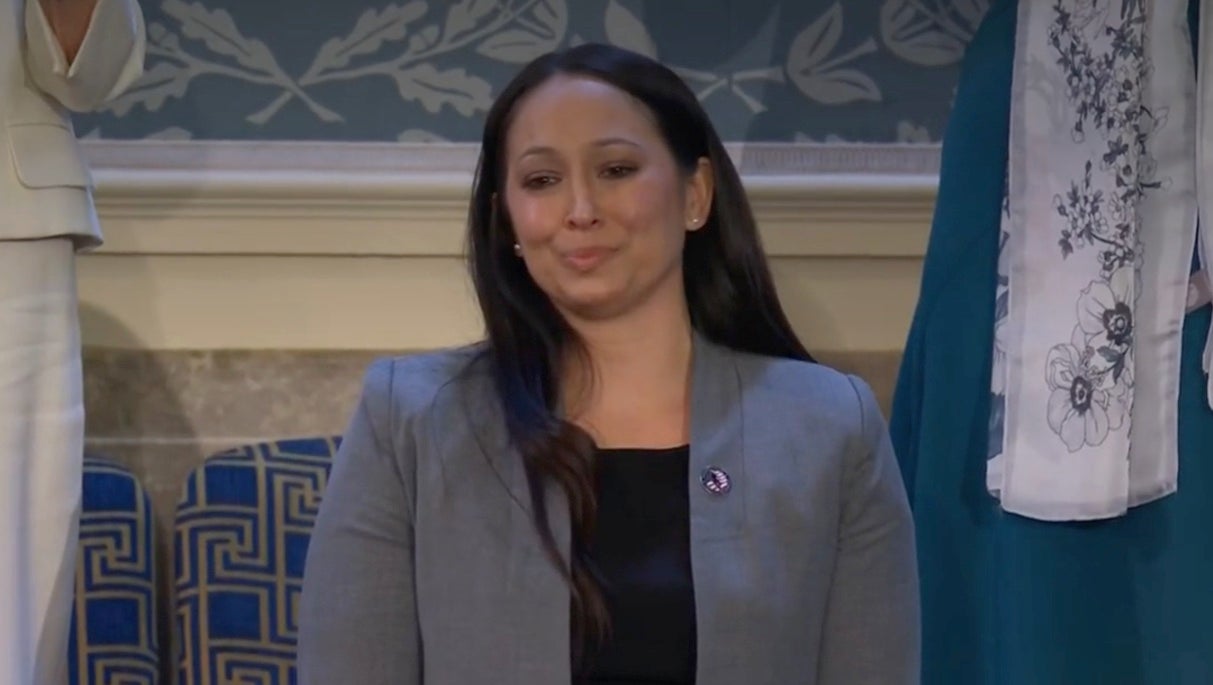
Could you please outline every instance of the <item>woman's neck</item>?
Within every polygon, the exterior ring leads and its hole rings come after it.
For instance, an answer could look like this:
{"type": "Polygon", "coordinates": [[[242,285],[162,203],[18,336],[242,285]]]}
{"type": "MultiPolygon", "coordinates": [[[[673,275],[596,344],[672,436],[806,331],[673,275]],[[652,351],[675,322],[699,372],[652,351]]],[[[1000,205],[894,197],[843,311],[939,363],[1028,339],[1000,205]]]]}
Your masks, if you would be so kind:
{"type": "Polygon", "coordinates": [[[684,306],[678,314],[642,315],[576,326],[585,356],[571,355],[564,365],[565,409],[569,418],[590,432],[600,446],[659,446],[685,441],[687,432],[689,379],[692,354],[692,328],[684,306]]]}

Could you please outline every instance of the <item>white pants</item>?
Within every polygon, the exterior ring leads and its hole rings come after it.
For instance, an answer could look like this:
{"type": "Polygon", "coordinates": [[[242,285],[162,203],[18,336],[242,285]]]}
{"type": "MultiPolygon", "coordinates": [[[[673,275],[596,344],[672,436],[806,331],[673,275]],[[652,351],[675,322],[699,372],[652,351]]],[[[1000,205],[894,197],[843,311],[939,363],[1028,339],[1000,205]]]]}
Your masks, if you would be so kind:
{"type": "Polygon", "coordinates": [[[81,362],[73,247],[67,238],[24,241],[0,241],[0,685],[65,685],[67,653],[81,498],[84,418],[81,362]]]}

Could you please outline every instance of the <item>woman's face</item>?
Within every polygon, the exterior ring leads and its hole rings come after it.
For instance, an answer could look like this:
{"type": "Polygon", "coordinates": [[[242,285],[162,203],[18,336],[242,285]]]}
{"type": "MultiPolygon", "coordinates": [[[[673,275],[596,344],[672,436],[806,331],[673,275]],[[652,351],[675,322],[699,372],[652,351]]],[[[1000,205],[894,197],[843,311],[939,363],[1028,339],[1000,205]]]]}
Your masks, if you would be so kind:
{"type": "Polygon", "coordinates": [[[598,320],[619,316],[655,300],[683,304],[681,258],[686,232],[703,227],[711,204],[712,174],[706,158],[690,176],[679,168],[647,107],[622,90],[593,78],[557,75],[533,90],[517,104],[505,138],[505,175],[501,194],[530,276],[566,317],[598,320]]]}

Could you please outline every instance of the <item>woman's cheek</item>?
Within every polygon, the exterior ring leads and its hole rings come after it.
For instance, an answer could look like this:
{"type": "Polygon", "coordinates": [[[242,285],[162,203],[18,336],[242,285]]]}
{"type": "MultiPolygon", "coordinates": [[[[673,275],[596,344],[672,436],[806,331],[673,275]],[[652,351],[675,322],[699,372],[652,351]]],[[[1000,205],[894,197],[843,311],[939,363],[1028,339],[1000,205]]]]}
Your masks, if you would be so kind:
{"type": "Polygon", "coordinates": [[[552,229],[553,223],[552,219],[553,211],[551,202],[546,202],[540,199],[528,198],[523,198],[511,204],[511,218],[514,228],[520,239],[525,241],[542,240],[552,229]]]}

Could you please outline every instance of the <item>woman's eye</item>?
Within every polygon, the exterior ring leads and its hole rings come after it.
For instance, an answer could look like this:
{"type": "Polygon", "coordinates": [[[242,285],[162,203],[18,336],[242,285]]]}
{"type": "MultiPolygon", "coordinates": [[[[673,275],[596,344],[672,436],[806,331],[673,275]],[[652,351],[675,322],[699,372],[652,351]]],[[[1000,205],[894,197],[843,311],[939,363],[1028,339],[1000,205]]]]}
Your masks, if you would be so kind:
{"type": "Polygon", "coordinates": [[[524,187],[531,189],[540,189],[545,188],[557,182],[554,176],[541,174],[528,177],[523,182],[524,187]]]}
{"type": "Polygon", "coordinates": [[[603,175],[608,178],[620,178],[631,174],[636,170],[634,166],[621,164],[608,165],[604,170],[603,175]]]}

